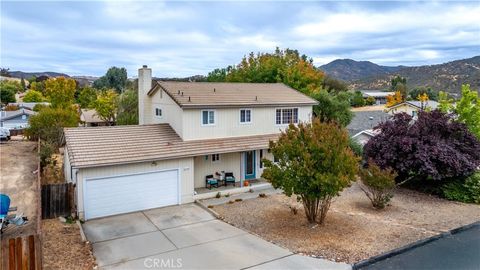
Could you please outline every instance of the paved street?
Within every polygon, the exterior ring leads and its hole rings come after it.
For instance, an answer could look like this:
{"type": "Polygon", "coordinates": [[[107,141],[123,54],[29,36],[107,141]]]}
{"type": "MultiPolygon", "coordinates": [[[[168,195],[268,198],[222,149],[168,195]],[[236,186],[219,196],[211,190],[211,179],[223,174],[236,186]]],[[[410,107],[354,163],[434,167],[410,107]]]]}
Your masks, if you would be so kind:
{"type": "Polygon", "coordinates": [[[426,269],[447,270],[480,269],[480,224],[477,225],[464,231],[434,241],[420,247],[414,248],[404,253],[398,255],[378,262],[360,269],[365,270],[403,269],[426,269]]]}
{"type": "Polygon", "coordinates": [[[214,218],[209,212],[194,204],[188,204],[179,206],[168,207],[87,221],[83,226],[86,236],[93,244],[94,254],[101,269],[179,269],[297,269],[351,269],[349,264],[338,263],[293,254],[289,251],[242,230],[214,218]]]}

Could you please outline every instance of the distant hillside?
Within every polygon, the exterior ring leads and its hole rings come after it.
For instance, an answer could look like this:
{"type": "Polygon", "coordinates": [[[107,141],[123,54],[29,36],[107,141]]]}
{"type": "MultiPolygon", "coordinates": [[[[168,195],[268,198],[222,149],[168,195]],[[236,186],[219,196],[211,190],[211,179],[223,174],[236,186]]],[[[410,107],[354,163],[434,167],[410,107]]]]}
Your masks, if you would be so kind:
{"type": "Polygon", "coordinates": [[[37,77],[41,76],[56,77],[69,77],[69,75],[63,73],[53,72],[31,72],[13,71],[9,71],[10,76],[16,78],[21,78],[28,79],[34,76],[37,77]]]}
{"type": "Polygon", "coordinates": [[[470,84],[472,88],[480,92],[480,56],[476,56],[471,58],[453,61],[442,64],[413,67],[389,67],[381,66],[365,61],[359,62],[351,60],[336,60],[328,64],[321,67],[330,66],[324,71],[328,74],[338,79],[342,79],[348,82],[351,88],[356,89],[385,89],[389,88],[391,79],[398,75],[407,78],[407,86],[411,89],[417,87],[430,87],[437,91],[441,90],[458,94],[462,84],[470,84]],[[350,75],[334,75],[343,72],[350,75]],[[356,79],[344,79],[348,77],[352,78],[356,76],[356,79]],[[332,71],[328,72],[329,67],[332,71]]]}
{"type": "Polygon", "coordinates": [[[385,75],[403,68],[403,66],[392,67],[390,66],[383,66],[367,61],[357,61],[349,59],[337,59],[325,65],[320,66],[319,68],[324,71],[332,77],[346,81],[353,81],[362,79],[368,77],[381,75],[385,75]]]}
{"type": "Polygon", "coordinates": [[[158,78],[156,77],[152,79],[163,81],[170,81],[189,82],[202,82],[206,81],[206,76],[202,75],[193,75],[193,76],[181,78],[174,77],[170,77],[158,78]]]}

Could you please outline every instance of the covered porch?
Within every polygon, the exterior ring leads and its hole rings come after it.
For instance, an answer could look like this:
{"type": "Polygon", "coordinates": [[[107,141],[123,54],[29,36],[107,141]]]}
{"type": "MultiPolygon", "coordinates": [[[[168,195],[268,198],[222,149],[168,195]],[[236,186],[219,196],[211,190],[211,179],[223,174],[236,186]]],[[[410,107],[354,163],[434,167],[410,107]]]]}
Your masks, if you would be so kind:
{"type": "Polygon", "coordinates": [[[261,178],[264,169],[261,160],[265,158],[272,159],[271,154],[265,149],[259,149],[256,150],[228,153],[213,154],[194,157],[194,198],[199,199],[213,197],[219,192],[222,194],[243,192],[247,192],[252,188],[270,185],[265,179],[261,178]]]}

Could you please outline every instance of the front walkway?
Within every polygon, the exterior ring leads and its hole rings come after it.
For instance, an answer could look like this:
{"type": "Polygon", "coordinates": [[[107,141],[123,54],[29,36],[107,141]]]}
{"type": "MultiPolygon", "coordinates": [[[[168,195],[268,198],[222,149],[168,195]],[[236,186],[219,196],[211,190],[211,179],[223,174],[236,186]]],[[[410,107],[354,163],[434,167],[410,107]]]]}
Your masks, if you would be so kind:
{"type": "Polygon", "coordinates": [[[101,269],[153,269],[157,268],[168,269],[298,269],[350,269],[350,265],[337,263],[293,254],[289,251],[214,218],[209,212],[194,204],[185,205],[162,208],[93,220],[87,221],[83,226],[86,236],[93,244],[93,252],[101,269]]]}

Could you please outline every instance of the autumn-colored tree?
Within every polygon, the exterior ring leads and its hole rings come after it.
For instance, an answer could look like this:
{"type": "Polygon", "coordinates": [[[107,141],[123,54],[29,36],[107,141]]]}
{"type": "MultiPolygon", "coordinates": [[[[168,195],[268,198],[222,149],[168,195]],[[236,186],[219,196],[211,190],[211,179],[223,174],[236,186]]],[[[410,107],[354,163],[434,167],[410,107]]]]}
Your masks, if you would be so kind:
{"type": "Polygon", "coordinates": [[[386,97],[387,101],[386,105],[387,107],[391,107],[400,103],[404,102],[404,99],[400,91],[396,91],[395,93],[386,97]]]}
{"type": "Polygon", "coordinates": [[[373,160],[369,160],[367,166],[364,168],[360,168],[359,175],[362,181],[363,186],[360,187],[364,192],[371,202],[373,207],[377,209],[382,209],[386,206],[393,196],[393,192],[396,185],[395,179],[397,175],[393,169],[389,168],[383,169],[373,162],[373,160]]]}
{"type": "Polygon", "coordinates": [[[287,196],[296,196],[297,200],[302,202],[307,219],[311,224],[316,222],[323,224],[333,198],[338,195],[340,191],[349,186],[354,179],[358,168],[358,159],[349,147],[349,137],[347,131],[334,123],[325,123],[316,118],[310,123],[301,123],[297,126],[292,124],[282,132],[277,142],[270,141],[270,148],[273,155],[277,158],[279,162],[273,162],[264,158],[265,167],[262,177],[271,182],[274,188],[281,188],[287,196]]]}
{"type": "Polygon", "coordinates": [[[23,102],[40,102],[44,101],[45,97],[41,94],[43,93],[33,90],[28,90],[23,98],[23,102]]]}
{"type": "Polygon", "coordinates": [[[118,107],[118,95],[115,90],[111,89],[111,90],[102,91],[97,97],[97,99],[93,103],[93,107],[96,111],[96,115],[103,121],[110,125],[116,122],[116,119],[118,107]]]}
{"type": "Polygon", "coordinates": [[[74,96],[76,87],[76,83],[74,79],[72,79],[61,77],[56,78],[50,78],[45,81],[45,92],[46,96],[50,102],[52,108],[69,108],[74,102],[74,96]]]}
{"type": "Polygon", "coordinates": [[[291,87],[304,93],[309,93],[321,89],[324,77],[324,73],[316,68],[313,64],[312,59],[308,59],[306,55],[300,55],[298,51],[289,49],[283,50],[276,48],[275,53],[257,53],[259,54],[250,53],[248,57],[244,57],[238,65],[221,69],[217,69],[209,73],[207,80],[212,81],[243,82],[272,83],[281,82],[291,87]]]}

